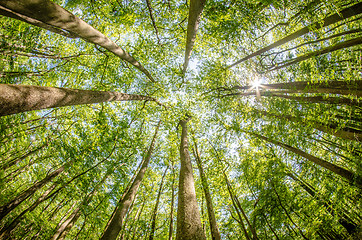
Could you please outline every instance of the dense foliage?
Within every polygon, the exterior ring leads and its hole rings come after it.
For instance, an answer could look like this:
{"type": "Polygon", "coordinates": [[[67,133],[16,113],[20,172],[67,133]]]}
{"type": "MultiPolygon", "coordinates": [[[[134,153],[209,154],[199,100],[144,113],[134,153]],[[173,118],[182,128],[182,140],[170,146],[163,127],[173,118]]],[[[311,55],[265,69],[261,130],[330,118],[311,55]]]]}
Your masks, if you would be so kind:
{"type": "MultiPolygon", "coordinates": [[[[189,1],[161,0],[133,1],[113,0],[109,1],[57,0],[55,2],[97,29],[128,52],[148,70],[155,80],[151,81],[133,66],[100,47],[78,38],[71,39],[15,19],[0,15],[0,84],[18,84],[118,92],[147,95],[156,98],[168,107],[162,107],[151,101],[118,102],[82,105],[27,112],[0,118],[0,206],[5,206],[35,184],[45,179],[63,165],[64,170],[39,188],[0,221],[1,232],[20,216],[19,222],[11,232],[11,239],[50,239],[73,212],[79,208],[81,215],[66,235],[66,239],[98,239],[146,153],[158,122],[162,121],[151,160],[136,197],[127,214],[120,238],[129,239],[145,239],[150,235],[152,218],[162,177],[167,168],[158,206],[154,239],[169,239],[170,222],[176,234],[177,197],[174,202],[172,219],[170,213],[173,195],[177,196],[179,167],[180,120],[192,115],[189,124],[189,146],[192,159],[196,157],[196,144],[213,202],[216,219],[222,239],[357,239],[362,233],[361,199],[362,179],[362,34],[361,7],[357,8],[352,16],[323,27],[325,19],[359,3],[355,0],[259,1],[208,0],[205,4],[187,72],[183,73],[189,1]],[[231,67],[233,63],[305,27],[309,31],[287,42],[231,67]],[[267,90],[254,82],[270,85],[267,90]],[[308,82],[301,88],[295,82],[308,82]]],[[[203,186],[197,164],[193,161],[196,192],[202,223],[209,240],[211,236],[203,186]]]]}

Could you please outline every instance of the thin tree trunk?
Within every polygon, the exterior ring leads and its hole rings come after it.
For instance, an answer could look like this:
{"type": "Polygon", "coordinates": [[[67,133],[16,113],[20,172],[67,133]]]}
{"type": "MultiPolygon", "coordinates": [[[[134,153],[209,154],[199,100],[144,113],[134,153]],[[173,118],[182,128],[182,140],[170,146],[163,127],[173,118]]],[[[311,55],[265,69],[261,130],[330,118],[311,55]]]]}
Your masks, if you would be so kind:
{"type": "Polygon", "coordinates": [[[303,55],[290,60],[286,62],[283,62],[279,63],[275,66],[268,69],[263,73],[265,73],[280,69],[297,63],[308,59],[313,57],[322,55],[328,53],[329,53],[342,49],[362,44],[362,37],[358,37],[353,39],[347,40],[343,42],[338,43],[332,46],[327,47],[316,51],[307,53],[303,55]]]}
{"type": "Polygon", "coordinates": [[[174,169],[174,165],[172,165],[172,176],[173,174],[171,189],[172,187],[171,198],[170,215],[169,233],[168,240],[172,240],[173,230],[173,214],[174,206],[175,190],[175,186],[174,184],[175,180],[174,169]]]}
{"type": "Polygon", "coordinates": [[[157,26],[155,22],[155,20],[153,16],[153,11],[151,5],[150,0],[146,0],[147,7],[149,11],[149,13],[153,27],[154,27],[157,39],[158,40],[158,44],[161,44],[160,37],[159,39],[159,34],[157,26]]]}
{"type": "Polygon", "coordinates": [[[144,175],[147,169],[154,147],[157,135],[161,121],[159,121],[154,134],[152,141],[148,150],[141,164],[142,164],[140,169],[134,181],[127,192],[123,198],[121,198],[112,216],[107,224],[102,236],[101,236],[100,240],[116,240],[118,235],[122,228],[124,218],[127,213],[130,206],[135,196],[142,181],[144,175]]]}
{"type": "Polygon", "coordinates": [[[284,211],[288,218],[291,222],[299,231],[302,236],[305,240],[309,240],[308,239],[303,233],[299,227],[293,220],[289,214],[287,210],[282,203],[279,195],[273,185],[272,183],[272,187],[278,199],[280,205],[284,211]]]}
{"type": "Polygon", "coordinates": [[[60,6],[48,0],[0,0],[1,9],[0,14],[21,20],[34,25],[39,26],[64,36],[66,34],[79,37],[86,41],[103,47],[117,56],[133,65],[146,75],[151,81],[155,82],[150,73],[135,59],[107,37],[97,30],[60,6]]]}
{"type": "MultiPolygon", "coordinates": [[[[143,213],[143,209],[145,205],[146,201],[143,201],[142,205],[138,210],[134,218],[134,223],[138,223],[142,213],[143,213]]],[[[135,239],[135,236],[137,232],[139,225],[140,224],[135,224],[135,229],[133,231],[132,238],[131,238],[132,240],[135,239]]]]}
{"type": "Polygon", "coordinates": [[[26,190],[16,197],[11,201],[4,205],[0,207],[0,220],[1,220],[14,209],[24,201],[34,194],[37,190],[41,188],[64,171],[66,167],[70,165],[75,161],[73,160],[68,163],[65,164],[48,175],[43,179],[39,181],[38,181],[26,190]]]}
{"type": "Polygon", "coordinates": [[[194,140],[194,148],[195,146],[194,153],[193,151],[196,160],[200,175],[204,192],[207,206],[209,221],[210,225],[210,229],[212,237],[213,240],[220,240],[221,238],[216,220],[212,202],[210,191],[208,185],[209,187],[202,165],[199,152],[198,151],[196,140],[194,140]]]}
{"type": "MultiPolygon", "coordinates": [[[[319,201],[325,206],[327,211],[334,217],[335,213],[332,203],[328,200],[324,200],[319,197],[316,193],[315,189],[311,186],[300,179],[293,174],[291,173],[286,173],[287,177],[288,176],[297,182],[298,182],[301,187],[313,197],[314,197],[319,201]]],[[[346,229],[349,234],[351,234],[355,233],[358,229],[358,227],[356,223],[354,223],[345,213],[337,214],[341,216],[338,220],[339,223],[346,229]]]]}
{"type": "Polygon", "coordinates": [[[159,189],[157,196],[156,202],[152,215],[151,228],[150,233],[149,240],[153,240],[154,239],[154,235],[156,227],[156,221],[157,213],[159,202],[162,192],[163,185],[164,181],[164,179],[168,170],[168,167],[166,167],[166,169],[162,177],[159,189]]]}
{"type": "MultiPolygon", "coordinates": [[[[81,215],[81,211],[85,206],[89,204],[98,191],[98,190],[103,184],[110,175],[112,172],[113,168],[109,169],[111,170],[108,170],[101,180],[97,185],[92,191],[92,192],[88,194],[75,210],[73,212],[59,227],[56,232],[52,237],[51,240],[63,240],[81,215]]],[[[123,165],[119,165],[117,168],[121,166],[123,165]]]]}
{"type": "Polygon", "coordinates": [[[350,171],[331,163],[309,154],[301,150],[288,145],[268,138],[254,133],[248,132],[246,132],[256,137],[264,140],[274,144],[292,152],[324,168],[329,170],[342,177],[349,181],[351,183],[356,185],[357,187],[362,188],[362,180],[361,176],[357,175],[350,171]]]}
{"type": "Polygon", "coordinates": [[[299,37],[311,31],[311,29],[316,30],[323,28],[340,21],[354,16],[362,13],[362,3],[358,3],[354,5],[328,17],[317,23],[314,23],[299,30],[273,43],[268,46],[261,49],[243,58],[232,64],[227,67],[228,68],[232,67],[251,58],[259,55],[272,49],[282,45],[299,37]]]}
{"type": "Polygon", "coordinates": [[[178,201],[177,220],[177,227],[176,240],[189,240],[193,239],[198,240],[207,239],[202,228],[199,210],[197,202],[195,188],[194,184],[193,171],[191,161],[189,154],[188,146],[187,129],[187,123],[191,117],[189,117],[185,120],[180,120],[179,125],[181,125],[182,129],[180,148],[180,155],[181,163],[179,181],[178,201]]]}
{"type": "Polygon", "coordinates": [[[276,117],[283,120],[288,120],[306,126],[310,126],[313,128],[326,133],[334,135],[334,136],[349,140],[353,140],[358,141],[362,140],[362,131],[357,130],[346,127],[339,129],[337,124],[324,124],[317,121],[309,121],[301,120],[296,117],[289,115],[280,115],[269,113],[265,111],[261,111],[257,110],[257,111],[265,116],[269,116],[276,117]]]}
{"type": "Polygon", "coordinates": [[[190,4],[188,21],[187,32],[186,46],[185,55],[185,60],[183,66],[183,73],[184,75],[188,66],[191,54],[196,38],[197,31],[198,29],[201,16],[206,0],[190,0],[190,4]]]}
{"type": "Polygon", "coordinates": [[[46,200],[49,195],[54,188],[55,188],[57,184],[53,184],[50,188],[45,191],[32,205],[23,211],[13,220],[12,220],[10,224],[4,226],[0,231],[0,239],[9,239],[10,237],[11,231],[12,231],[16,228],[23,218],[23,216],[27,213],[32,211],[41,203],[45,200],[46,200]]]}
{"type": "Polygon", "coordinates": [[[133,100],[146,101],[154,101],[160,104],[156,99],[146,96],[106,91],[100,91],[82,90],[62,88],[35,86],[0,84],[0,116],[3,116],[17,113],[50,108],[95,103],[115,101],[129,101],[133,100]]]}

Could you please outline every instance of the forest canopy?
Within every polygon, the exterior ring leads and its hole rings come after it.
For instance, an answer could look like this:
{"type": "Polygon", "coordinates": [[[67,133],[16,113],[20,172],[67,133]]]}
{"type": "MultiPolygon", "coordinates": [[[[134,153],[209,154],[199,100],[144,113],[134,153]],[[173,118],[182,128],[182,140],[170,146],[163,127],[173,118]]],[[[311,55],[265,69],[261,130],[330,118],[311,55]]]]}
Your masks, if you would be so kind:
{"type": "Polygon", "coordinates": [[[254,1],[216,0],[145,0],[139,1],[117,0],[104,1],[66,0],[0,0],[0,239],[188,239],[285,239],[362,240],[362,4],[359,0],[254,1]]]}

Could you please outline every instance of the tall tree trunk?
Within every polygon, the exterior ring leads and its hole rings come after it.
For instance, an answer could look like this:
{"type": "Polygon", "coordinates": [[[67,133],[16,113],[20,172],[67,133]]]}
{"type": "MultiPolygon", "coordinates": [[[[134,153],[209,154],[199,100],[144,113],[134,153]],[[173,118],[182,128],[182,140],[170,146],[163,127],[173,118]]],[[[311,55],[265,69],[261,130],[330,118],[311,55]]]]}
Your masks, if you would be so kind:
{"type": "Polygon", "coordinates": [[[180,155],[181,163],[179,181],[178,201],[177,220],[177,227],[176,240],[199,240],[206,239],[202,226],[200,216],[199,210],[197,202],[195,188],[194,184],[193,171],[191,161],[189,154],[188,146],[187,129],[187,123],[190,119],[190,116],[185,120],[180,120],[179,125],[181,125],[182,129],[180,148],[180,155]]]}
{"type": "Polygon", "coordinates": [[[148,166],[154,147],[157,135],[161,121],[159,121],[154,134],[152,141],[148,150],[142,162],[141,163],[141,167],[139,171],[129,189],[125,195],[120,200],[114,212],[106,226],[106,227],[100,239],[103,240],[116,240],[118,235],[122,228],[124,218],[127,213],[130,206],[134,199],[148,166]]]}
{"type": "Polygon", "coordinates": [[[50,108],[75,105],[117,101],[129,101],[133,100],[146,101],[154,101],[160,104],[156,99],[146,96],[106,91],[100,91],[82,90],[62,88],[35,86],[0,84],[0,116],[3,116],[17,113],[50,108]]]}
{"type": "Polygon", "coordinates": [[[356,185],[357,187],[362,188],[362,180],[361,176],[357,175],[350,171],[331,163],[309,154],[299,149],[295,148],[291,146],[271,139],[264,136],[259,135],[255,133],[247,132],[248,133],[256,137],[264,140],[274,144],[292,152],[324,168],[329,170],[342,177],[349,181],[351,183],[356,185]]]}
{"type": "MultiPolygon", "coordinates": [[[[333,216],[335,215],[335,210],[334,212],[333,204],[328,200],[324,200],[319,197],[314,188],[297,177],[294,174],[290,173],[286,173],[287,177],[288,176],[297,182],[298,182],[301,187],[313,197],[314,197],[323,204],[328,212],[333,216]]],[[[341,216],[338,220],[339,223],[346,229],[349,234],[351,234],[355,233],[358,229],[358,228],[357,224],[352,221],[345,213],[336,213],[341,216]]]]}
{"type": "Polygon", "coordinates": [[[311,29],[316,30],[330,25],[345,19],[352,17],[361,13],[362,13],[362,3],[358,3],[354,5],[328,17],[317,23],[314,23],[299,30],[273,43],[268,46],[261,49],[247,56],[228,66],[228,68],[232,67],[251,58],[259,55],[272,49],[282,45],[299,37],[311,31],[311,29]]]}
{"type": "Polygon", "coordinates": [[[9,213],[24,201],[34,194],[37,190],[41,188],[64,171],[66,167],[70,165],[75,161],[73,160],[72,160],[52,172],[43,179],[35,183],[30,187],[19,195],[13,199],[13,200],[2,206],[0,206],[0,220],[2,220],[9,213]]]}
{"type": "Polygon", "coordinates": [[[171,194],[171,201],[170,212],[170,216],[169,233],[168,240],[172,240],[173,232],[173,225],[174,207],[175,189],[175,175],[174,165],[172,165],[172,182],[171,189],[172,187],[171,194]]]}
{"type": "Polygon", "coordinates": [[[210,229],[212,237],[213,240],[220,240],[221,238],[216,220],[212,202],[210,191],[208,185],[209,187],[202,165],[199,152],[198,151],[196,140],[194,140],[194,148],[195,146],[194,153],[193,151],[196,160],[200,175],[204,192],[207,206],[209,222],[210,224],[210,229]]]}
{"type": "Polygon", "coordinates": [[[150,233],[149,240],[153,240],[154,239],[154,235],[156,228],[156,221],[157,213],[159,202],[162,192],[163,187],[164,179],[168,170],[168,167],[166,167],[166,169],[162,177],[159,189],[157,196],[156,202],[152,215],[151,228],[150,233]]]}
{"type": "Polygon", "coordinates": [[[20,20],[41,27],[59,34],[79,37],[86,41],[103,47],[117,56],[133,65],[146,75],[151,81],[155,82],[150,73],[136,60],[128,53],[100,32],[74,15],[58,5],[48,0],[0,0],[0,14],[20,20]]]}
{"type": "Polygon", "coordinates": [[[206,0],[190,0],[190,4],[188,21],[187,32],[186,46],[185,55],[185,60],[183,66],[183,73],[185,74],[186,71],[188,66],[191,54],[196,38],[197,31],[198,29],[201,16],[206,0]]]}
{"type": "Polygon", "coordinates": [[[27,213],[32,211],[49,196],[52,191],[56,186],[58,184],[53,184],[50,188],[45,191],[32,205],[23,211],[13,220],[12,220],[10,224],[3,226],[3,227],[0,231],[0,239],[10,239],[10,237],[11,231],[12,231],[16,228],[23,218],[23,216],[27,213]]]}

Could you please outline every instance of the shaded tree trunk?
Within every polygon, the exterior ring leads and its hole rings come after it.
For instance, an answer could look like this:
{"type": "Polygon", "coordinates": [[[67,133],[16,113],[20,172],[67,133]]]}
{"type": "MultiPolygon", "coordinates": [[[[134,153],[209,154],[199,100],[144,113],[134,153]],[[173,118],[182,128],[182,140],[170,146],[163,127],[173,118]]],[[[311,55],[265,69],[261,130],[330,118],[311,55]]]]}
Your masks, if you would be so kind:
{"type": "Polygon", "coordinates": [[[156,99],[146,96],[106,91],[100,91],[82,90],[62,88],[35,86],[0,84],[0,116],[8,115],[17,113],[50,108],[86,104],[115,101],[129,101],[133,100],[148,101],[154,101],[160,104],[156,99]]]}
{"type": "Polygon", "coordinates": [[[20,20],[46,29],[65,36],[72,37],[79,37],[86,41],[103,47],[117,56],[133,65],[146,75],[151,81],[155,82],[150,73],[136,60],[128,53],[100,32],[74,15],[58,5],[48,0],[0,0],[1,9],[0,14],[20,20]]]}
{"type": "Polygon", "coordinates": [[[360,188],[362,188],[362,178],[358,175],[357,175],[350,171],[331,163],[309,154],[299,149],[295,148],[291,146],[271,139],[254,133],[248,132],[246,132],[260,139],[262,139],[269,142],[281,147],[294,153],[324,168],[329,170],[342,177],[349,181],[350,183],[354,184],[360,188]]]}
{"type": "Polygon", "coordinates": [[[185,120],[180,120],[179,125],[181,125],[182,129],[180,148],[180,155],[181,163],[179,181],[178,201],[177,220],[177,227],[176,240],[199,240],[206,239],[202,226],[201,221],[199,210],[197,202],[191,160],[189,155],[187,133],[187,123],[191,118],[189,117],[185,120]]]}
{"type": "Polygon", "coordinates": [[[232,67],[251,58],[259,55],[272,49],[282,45],[299,37],[311,31],[311,29],[316,30],[330,25],[345,19],[352,17],[361,13],[362,13],[362,3],[358,3],[354,5],[328,17],[317,23],[314,23],[299,30],[273,43],[268,46],[261,49],[247,56],[228,66],[228,68],[232,67]]]}
{"type": "Polygon", "coordinates": [[[149,240],[153,240],[154,239],[154,235],[156,228],[156,221],[157,213],[159,202],[162,192],[163,185],[164,181],[164,179],[168,170],[168,167],[166,167],[166,169],[162,177],[159,189],[157,196],[156,203],[152,214],[151,229],[150,233],[149,240]]]}
{"type": "Polygon", "coordinates": [[[142,162],[141,163],[141,167],[134,180],[127,192],[120,200],[114,212],[106,226],[106,227],[100,239],[103,240],[116,240],[118,235],[122,228],[124,218],[128,211],[130,206],[134,199],[148,166],[154,147],[157,135],[161,121],[159,121],[154,134],[152,141],[148,150],[142,162]]]}
{"type": "Polygon", "coordinates": [[[201,16],[206,0],[190,0],[190,4],[188,21],[187,32],[186,46],[185,55],[185,60],[183,66],[183,73],[185,73],[187,69],[189,62],[191,54],[196,38],[197,31],[198,29],[201,16]]]}
{"type": "Polygon", "coordinates": [[[193,151],[196,160],[200,175],[204,192],[207,206],[208,216],[210,225],[210,229],[212,237],[213,240],[220,240],[221,238],[217,224],[214,211],[210,192],[208,183],[202,165],[196,142],[194,139],[194,148],[195,146],[194,153],[193,151]]]}

